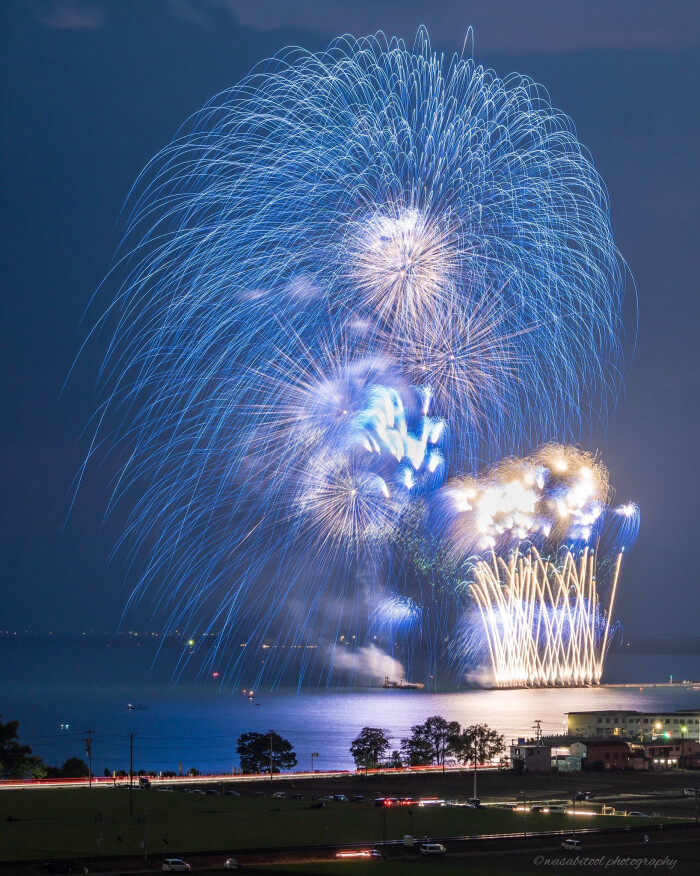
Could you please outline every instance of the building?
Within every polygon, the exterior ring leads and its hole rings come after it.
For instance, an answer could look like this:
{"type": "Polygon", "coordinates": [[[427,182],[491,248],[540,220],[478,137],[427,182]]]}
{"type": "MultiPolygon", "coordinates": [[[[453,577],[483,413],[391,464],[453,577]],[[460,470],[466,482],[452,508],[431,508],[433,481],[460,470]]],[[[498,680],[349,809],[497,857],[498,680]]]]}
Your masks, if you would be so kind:
{"type": "Polygon", "coordinates": [[[687,739],[657,739],[656,741],[644,744],[645,756],[651,769],[669,769],[678,768],[695,769],[700,768],[700,742],[687,739]]]}
{"type": "Polygon", "coordinates": [[[573,712],[567,713],[567,727],[569,736],[591,738],[620,736],[639,741],[674,737],[700,741],[700,709],[690,710],[677,710],[673,712],[645,712],[618,709],[601,711],[573,712]]]}
{"type": "Polygon", "coordinates": [[[565,772],[581,771],[581,757],[571,757],[570,745],[572,740],[567,735],[549,735],[527,739],[522,738],[518,739],[517,744],[513,743],[510,748],[510,764],[513,768],[519,760],[522,764],[523,770],[527,772],[543,772],[553,770],[565,772]]]}
{"type": "Polygon", "coordinates": [[[611,739],[590,739],[574,742],[570,747],[570,756],[581,759],[582,770],[614,770],[627,769],[630,765],[630,755],[629,746],[627,741],[611,739]]]}
{"type": "Polygon", "coordinates": [[[511,745],[510,750],[510,761],[511,767],[514,767],[518,761],[522,762],[524,771],[529,772],[548,772],[552,767],[552,749],[551,745],[540,741],[535,741],[531,740],[527,742],[523,739],[519,739],[517,745],[511,745]]]}
{"type": "MultiPolygon", "coordinates": [[[[640,741],[621,734],[583,737],[563,736],[547,736],[536,739],[519,739],[510,746],[510,767],[517,767],[521,764],[524,772],[544,772],[557,769],[561,772],[600,771],[632,769],[637,770],[657,769],[700,769],[700,742],[686,737],[671,739],[664,732],[647,741],[640,741]]],[[[590,713],[605,717],[606,713],[590,713]]]]}
{"type": "Polygon", "coordinates": [[[571,753],[571,746],[558,746],[552,748],[551,767],[561,772],[580,772],[582,768],[582,758],[580,754],[576,755],[571,753]]]}

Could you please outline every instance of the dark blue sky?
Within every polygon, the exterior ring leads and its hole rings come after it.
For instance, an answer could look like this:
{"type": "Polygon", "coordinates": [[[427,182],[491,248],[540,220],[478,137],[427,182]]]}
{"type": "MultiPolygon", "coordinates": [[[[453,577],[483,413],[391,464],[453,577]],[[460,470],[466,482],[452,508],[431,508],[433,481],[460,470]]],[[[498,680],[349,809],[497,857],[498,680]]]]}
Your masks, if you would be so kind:
{"type": "Polygon", "coordinates": [[[427,24],[437,50],[460,51],[468,24],[475,27],[474,57],[504,75],[517,69],[547,86],[554,104],[572,116],[610,191],[614,236],[635,277],[639,298],[639,336],[624,395],[606,433],[595,436],[590,449],[600,449],[620,501],[635,499],[642,509],[642,535],[625,568],[616,612],[628,635],[691,635],[697,633],[698,599],[698,388],[699,166],[700,3],[646,0],[503,0],[464,2],[264,0],[5,0],[0,11],[0,55],[2,91],[2,236],[3,494],[1,629],[114,629],[133,580],[121,558],[108,565],[109,552],[123,522],[117,516],[101,527],[111,472],[92,470],[64,530],[74,478],[86,446],[79,437],[94,408],[96,374],[106,338],[90,345],[61,399],[61,386],[84,335],[80,316],[107,270],[119,239],[119,211],[138,172],[187,117],[215,93],[239,80],[256,63],[291,43],[318,50],[344,31],[359,36],[381,29],[411,40],[419,24],[427,24]]]}

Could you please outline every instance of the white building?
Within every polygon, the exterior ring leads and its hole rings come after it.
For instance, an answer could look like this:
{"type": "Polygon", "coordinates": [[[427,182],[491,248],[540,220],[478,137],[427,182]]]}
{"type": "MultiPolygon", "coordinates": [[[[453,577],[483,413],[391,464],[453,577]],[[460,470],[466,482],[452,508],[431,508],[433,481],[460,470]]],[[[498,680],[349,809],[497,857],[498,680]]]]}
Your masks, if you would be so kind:
{"type": "Polygon", "coordinates": [[[621,736],[626,737],[633,741],[661,738],[684,738],[700,741],[700,709],[692,710],[677,710],[673,712],[643,712],[631,710],[618,709],[613,710],[578,712],[567,713],[567,726],[569,735],[589,738],[596,737],[621,736]]]}

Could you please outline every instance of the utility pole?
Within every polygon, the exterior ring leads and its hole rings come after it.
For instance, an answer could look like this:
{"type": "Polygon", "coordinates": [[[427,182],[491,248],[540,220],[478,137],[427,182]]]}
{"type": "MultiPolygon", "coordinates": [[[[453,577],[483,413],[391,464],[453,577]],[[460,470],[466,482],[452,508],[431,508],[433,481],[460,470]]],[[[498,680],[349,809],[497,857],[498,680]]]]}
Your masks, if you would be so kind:
{"type": "Polygon", "coordinates": [[[273,737],[274,731],[270,730],[270,776],[271,782],[273,779],[273,737]]]}
{"type": "Polygon", "coordinates": [[[89,774],[88,778],[89,784],[89,788],[91,788],[92,782],[92,732],[94,732],[90,730],[85,731],[86,735],[84,740],[86,748],[86,755],[88,758],[88,762],[89,774]]]}
{"type": "Polygon", "coordinates": [[[129,800],[130,816],[133,816],[133,747],[134,733],[130,733],[130,757],[129,780],[129,800]]]}
{"type": "Polygon", "coordinates": [[[311,771],[313,774],[314,770],[314,759],[319,757],[319,753],[318,752],[314,752],[312,753],[311,754],[311,771]]]}

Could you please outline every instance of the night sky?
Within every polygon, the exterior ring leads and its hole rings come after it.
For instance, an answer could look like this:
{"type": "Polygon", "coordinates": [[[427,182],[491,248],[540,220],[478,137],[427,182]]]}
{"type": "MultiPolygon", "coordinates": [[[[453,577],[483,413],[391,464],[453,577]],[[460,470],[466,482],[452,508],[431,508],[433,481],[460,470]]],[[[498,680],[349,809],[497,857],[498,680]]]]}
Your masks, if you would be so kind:
{"type": "MultiPolygon", "coordinates": [[[[292,43],[317,51],[346,31],[360,37],[380,29],[412,41],[419,24],[427,25],[435,49],[460,52],[468,25],[475,27],[474,58],[502,74],[524,72],[548,87],[553,104],[570,115],[608,186],[615,239],[635,278],[639,300],[639,330],[635,349],[635,307],[627,307],[628,369],[625,392],[607,430],[582,446],[602,453],[619,501],[636,500],[642,511],[641,537],[624,570],[616,613],[628,635],[696,635],[698,611],[698,355],[700,250],[699,165],[700,2],[686,0],[504,0],[460,2],[277,0],[3,0],[0,11],[2,114],[2,427],[3,493],[1,629],[38,631],[114,630],[135,577],[121,557],[109,562],[109,553],[125,521],[117,515],[102,523],[113,470],[92,468],[69,515],[74,480],[87,446],[81,435],[96,405],[96,373],[108,339],[97,337],[81,356],[64,392],[62,387],[89,327],[80,318],[107,271],[121,235],[120,210],[139,171],[209,97],[240,80],[254,64],[292,43]]],[[[129,620],[132,627],[148,626],[146,613],[129,620]]]]}

